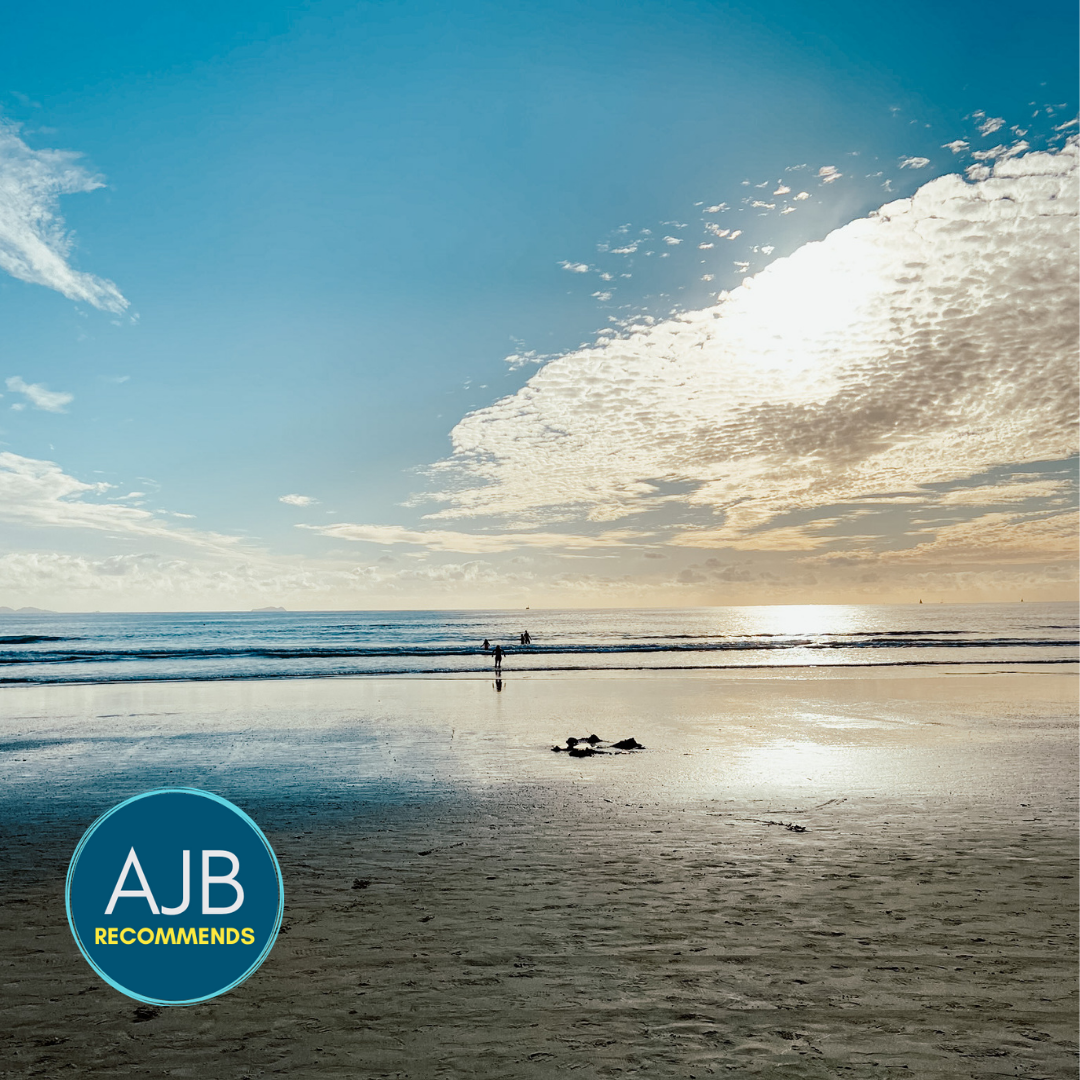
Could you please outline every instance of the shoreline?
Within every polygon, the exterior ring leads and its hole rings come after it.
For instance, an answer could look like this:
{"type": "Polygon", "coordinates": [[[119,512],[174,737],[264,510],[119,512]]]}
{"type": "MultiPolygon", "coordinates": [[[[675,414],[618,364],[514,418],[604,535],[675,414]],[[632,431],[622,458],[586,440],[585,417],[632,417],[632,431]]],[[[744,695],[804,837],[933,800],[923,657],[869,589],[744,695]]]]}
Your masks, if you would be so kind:
{"type": "MultiPolygon", "coordinates": [[[[963,674],[971,674],[966,669],[974,667],[987,668],[986,674],[1021,673],[1027,668],[1041,669],[1048,666],[1073,665],[1080,675],[1080,659],[1071,657],[1022,660],[883,661],[879,662],[819,664],[770,664],[670,666],[625,667],[571,667],[519,668],[504,665],[499,676],[503,679],[513,676],[521,679],[572,674],[577,677],[646,677],[653,673],[670,677],[714,676],[750,672],[779,676],[785,673],[856,671],[863,674],[872,669],[937,668],[944,674],[948,668],[964,668],[963,674]]],[[[374,679],[395,680],[433,679],[490,681],[496,677],[495,671],[461,671],[448,669],[431,671],[362,672],[317,674],[301,673],[287,674],[169,677],[142,677],[70,680],[0,679],[0,694],[9,689],[60,687],[222,683],[364,680],[374,679]]]]}

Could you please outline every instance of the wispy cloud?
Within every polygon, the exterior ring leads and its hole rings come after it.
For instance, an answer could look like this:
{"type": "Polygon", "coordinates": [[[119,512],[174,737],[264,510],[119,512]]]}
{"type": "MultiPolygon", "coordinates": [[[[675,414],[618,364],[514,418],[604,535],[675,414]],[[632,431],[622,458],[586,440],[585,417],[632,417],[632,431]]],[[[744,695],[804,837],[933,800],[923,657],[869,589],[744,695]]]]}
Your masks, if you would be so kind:
{"type": "Polygon", "coordinates": [[[278,501],[284,504],[299,507],[305,507],[317,504],[319,500],[311,496],[293,493],[280,496],[278,501]]]}
{"type": "Polygon", "coordinates": [[[9,391],[23,394],[36,409],[57,413],[65,412],[65,406],[75,398],[73,394],[65,392],[51,391],[43,384],[28,384],[19,376],[13,376],[6,379],[6,385],[9,391]]]}
{"type": "Polygon", "coordinates": [[[930,164],[930,159],[925,157],[911,156],[900,159],[900,168],[920,169],[924,168],[930,164]]]}
{"type": "Polygon", "coordinates": [[[0,119],[0,269],[21,280],[53,289],[73,300],[82,301],[109,312],[120,313],[128,307],[128,302],[112,282],[74,269],[70,264],[71,238],[58,209],[60,195],[89,192],[103,186],[103,180],[78,164],[79,155],[68,151],[31,149],[20,137],[16,126],[0,119]]]}
{"type": "Polygon", "coordinates": [[[95,496],[104,499],[111,486],[104,483],[86,483],[67,474],[55,462],[28,458],[8,452],[0,452],[0,521],[23,526],[87,530],[130,536],[151,537],[218,553],[235,551],[240,538],[176,527],[162,520],[152,512],[118,502],[95,501],[95,496]]]}
{"type": "Polygon", "coordinates": [[[297,526],[336,539],[372,543],[382,545],[411,545],[430,550],[471,554],[489,554],[522,548],[573,549],[622,547],[637,539],[641,533],[625,530],[609,530],[596,535],[581,535],[550,532],[502,533],[470,533],[439,530],[415,530],[397,526],[389,526],[337,523],[324,526],[301,525],[297,526]]]}

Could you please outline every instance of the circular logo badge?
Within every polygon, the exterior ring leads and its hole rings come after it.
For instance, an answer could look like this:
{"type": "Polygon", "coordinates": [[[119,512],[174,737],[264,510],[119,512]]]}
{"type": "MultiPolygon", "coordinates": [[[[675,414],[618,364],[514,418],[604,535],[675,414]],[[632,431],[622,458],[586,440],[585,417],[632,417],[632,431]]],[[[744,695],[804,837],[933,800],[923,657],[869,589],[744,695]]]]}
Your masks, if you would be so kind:
{"type": "Polygon", "coordinates": [[[81,838],[69,865],[65,890],[68,919],[77,945],[91,966],[112,986],[136,1000],[158,1005],[190,1005],[221,995],[251,976],[270,952],[282,921],[284,898],[280,869],[270,844],[255,822],[236,806],[212,793],[188,787],[151,791],[122,802],[95,821],[81,838]]]}

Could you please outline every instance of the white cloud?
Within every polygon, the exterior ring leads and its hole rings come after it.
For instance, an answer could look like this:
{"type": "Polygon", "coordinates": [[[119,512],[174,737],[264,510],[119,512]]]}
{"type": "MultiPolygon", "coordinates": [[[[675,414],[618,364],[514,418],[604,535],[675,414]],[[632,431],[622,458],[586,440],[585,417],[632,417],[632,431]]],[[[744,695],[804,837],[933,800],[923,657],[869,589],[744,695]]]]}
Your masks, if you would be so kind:
{"type": "Polygon", "coordinates": [[[543,532],[507,533],[490,534],[457,532],[442,530],[415,530],[397,526],[389,526],[337,523],[327,526],[297,526],[335,539],[364,542],[382,545],[395,545],[400,544],[423,547],[429,550],[473,554],[488,554],[529,547],[578,549],[624,547],[641,534],[627,530],[611,530],[595,535],[586,535],[543,532]]]}
{"type": "Polygon", "coordinates": [[[805,191],[801,191],[793,197],[797,201],[803,201],[807,199],[811,198],[811,194],[805,191]]]}
{"type": "Polygon", "coordinates": [[[64,392],[50,391],[42,384],[28,384],[19,376],[7,377],[6,384],[8,390],[24,394],[37,409],[58,413],[66,412],[64,407],[74,399],[74,395],[64,392]]]}
{"type": "Polygon", "coordinates": [[[942,145],[942,148],[948,149],[954,154],[958,154],[968,149],[970,144],[964,140],[958,139],[942,145]]]}
{"type": "Polygon", "coordinates": [[[977,126],[981,135],[986,136],[992,134],[1001,128],[1005,122],[1003,118],[999,117],[987,118],[977,126]]]}
{"type": "Polygon", "coordinates": [[[705,210],[706,213],[716,213],[725,211],[730,207],[725,203],[719,203],[708,207],[705,210]]]}
{"type": "Polygon", "coordinates": [[[824,183],[830,183],[842,177],[843,174],[833,165],[828,165],[820,167],[816,176],[824,183]]]}
{"type": "Polygon", "coordinates": [[[664,236],[663,239],[664,243],[670,245],[677,245],[683,242],[681,238],[677,238],[672,236],[664,236]]]}
{"type": "MultiPolygon", "coordinates": [[[[609,521],[659,507],[661,481],[681,484],[680,503],[724,516],[712,541],[740,546],[817,545],[819,535],[778,519],[934,484],[956,484],[999,464],[1057,460],[1075,451],[1076,347],[1076,140],[1057,153],[1033,153],[998,161],[985,180],[972,184],[948,174],[774,263],[708,308],[628,330],[624,335],[549,361],[519,392],[464,418],[453,431],[454,456],[432,469],[445,507],[432,518],[515,515],[609,521]],[[763,533],[779,528],[798,530],[768,539],[763,533]]],[[[940,496],[922,491],[928,505],[940,496]]]]}
{"type": "Polygon", "coordinates": [[[114,502],[92,502],[93,496],[104,496],[109,489],[109,484],[82,482],[68,475],[54,462],[28,458],[8,452],[0,452],[0,521],[21,526],[79,529],[123,535],[158,538],[213,552],[234,551],[239,538],[174,527],[148,511],[114,502]]]}
{"type": "Polygon", "coordinates": [[[902,158],[900,162],[900,168],[922,169],[930,164],[930,158],[913,156],[902,158]]]}
{"type": "Polygon", "coordinates": [[[570,272],[579,274],[588,273],[590,268],[587,264],[581,263],[577,263],[564,260],[559,265],[564,269],[570,272]]]}
{"type": "Polygon", "coordinates": [[[105,311],[120,313],[128,307],[128,302],[112,282],[73,269],[69,263],[72,240],[58,211],[59,196],[92,191],[103,186],[103,180],[78,164],[79,154],[67,151],[30,149],[20,137],[16,126],[0,119],[0,269],[21,280],[53,289],[71,299],[85,302],[105,311]]]}
{"type": "MultiPolygon", "coordinates": [[[[279,497],[278,501],[284,504],[300,507],[305,507],[317,504],[319,500],[313,497],[299,494],[287,494],[279,497]]],[[[516,359],[518,357],[508,357],[507,360],[516,359]]]]}
{"type": "Polygon", "coordinates": [[[934,502],[939,506],[962,506],[985,507],[1034,500],[1041,500],[1063,495],[1069,491],[1070,485],[1060,480],[1042,479],[1029,475],[1021,475],[1011,481],[997,484],[966,487],[958,487],[938,495],[934,502]]]}
{"type": "Polygon", "coordinates": [[[860,551],[847,553],[846,557],[887,565],[909,565],[919,563],[954,566],[1012,563],[1067,562],[1075,564],[1077,556],[1078,521],[1075,512],[1045,516],[999,512],[980,515],[969,520],[923,530],[926,539],[910,547],[880,552],[860,551]]]}
{"type": "Polygon", "coordinates": [[[775,196],[778,196],[790,193],[791,188],[785,185],[781,182],[777,188],[772,194],[775,196]]]}

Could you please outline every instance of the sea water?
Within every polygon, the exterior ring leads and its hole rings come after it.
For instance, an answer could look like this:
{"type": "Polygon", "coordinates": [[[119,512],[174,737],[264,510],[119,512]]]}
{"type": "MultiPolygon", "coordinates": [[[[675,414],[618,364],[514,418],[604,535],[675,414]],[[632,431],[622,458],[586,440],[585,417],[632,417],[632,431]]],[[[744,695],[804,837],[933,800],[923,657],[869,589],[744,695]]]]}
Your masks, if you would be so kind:
{"type": "Polygon", "coordinates": [[[491,648],[502,646],[504,672],[597,672],[788,667],[1055,664],[1077,660],[1078,608],[1074,603],[1007,604],[823,605],[663,609],[181,613],[0,613],[0,685],[301,678],[338,676],[489,675],[493,665],[491,648]],[[520,644],[526,631],[532,644],[520,644]]]}

